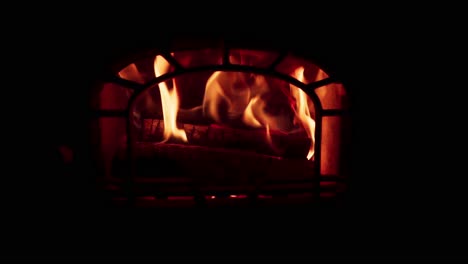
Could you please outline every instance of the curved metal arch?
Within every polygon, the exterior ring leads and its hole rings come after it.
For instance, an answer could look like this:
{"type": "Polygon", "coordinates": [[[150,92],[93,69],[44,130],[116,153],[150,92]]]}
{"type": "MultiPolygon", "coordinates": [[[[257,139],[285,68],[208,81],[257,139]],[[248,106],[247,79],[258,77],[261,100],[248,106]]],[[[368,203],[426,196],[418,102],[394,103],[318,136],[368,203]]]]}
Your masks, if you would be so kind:
{"type": "MultiPolygon", "coordinates": [[[[320,195],[320,180],[322,175],[320,174],[321,154],[321,148],[322,120],[324,116],[335,115],[343,115],[342,111],[330,110],[324,110],[321,102],[314,89],[333,83],[341,83],[341,80],[335,78],[336,76],[326,78],[322,80],[305,84],[290,76],[276,71],[275,66],[285,58],[290,53],[285,51],[280,53],[276,60],[268,68],[261,68],[243,65],[230,64],[228,58],[223,58],[223,64],[188,68],[180,66],[177,60],[174,65],[173,60],[168,60],[175,69],[173,72],[162,75],[143,85],[128,81],[119,82],[124,80],[114,75],[106,81],[117,83],[127,88],[133,89],[134,91],[127,103],[126,109],[117,113],[119,117],[126,118],[127,138],[127,146],[128,156],[132,161],[132,142],[133,138],[131,118],[132,113],[131,110],[134,106],[135,100],[146,90],[153,88],[161,82],[188,73],[207,71],[226,71],[249,72],[273,77],[294,85],[304,91],[314,103],[314,109],[316,114],[315,141],[315,153],[314,157],[315,161],[315,168],[317,184],[317,195],[320,195]]],[[[133,196],[131,190],[132,179],[133,174],[131,170],[127,179],[127,187],[129,204],[132,204],[133,196]]],[[[155,55],[161,55],[167,60],[166,55],[173,59],[171,54],[158,49],[151,49],[148,53],[155,55]]],[[[229,47],[225,46],[223,55],[229,54],[229,47]]],[[[318,66],[322,64],[313,62],[318,66]]],[[[146,54],[141,57],[148,57],[146,54]]],[[[135,166],[130,164],[131,168],[135,166]]],[[[308,61],[311,61],[309,57],[308,61]]],[[[323,67],[318,68],[323,69],[323,67]]]]}
{"type": "MultiPolygon", "coordinates": [[[[132,204],[133,196],[131,192],[133,180],[133,170],[135,167],[133,163],[133,149],[132,145],[133,140],[132,125],[132,112],[131,110],[134,106],[136,100],[141,94],[149,89],[155,88],[161,82],[189,73],[208,71],[223,71],[240,72],[253,73],[273,77],[294,85],[304,91],[314,103],[315,117],[315,127],[314,156],[315,164],[314,168],[317,181],[317,184],[320,184],[321,158],[321,150],[322,118],[326,110],[323,109],[322,104],[318,96],[315,92],[315,89],[331,83],[340,82],[331,77],[322,80],[307,84],[301,82],[291,76],[277,72],[274,67],[262,68],[244,65],[224,64],[220,65],[214,65],[194,67],[190,68],[176,67],[174,71],[169,73],[164,74],[156,78],[144,85],[138,86],[132,86],[134,92],[129,99],[126,110],[127,154],[130,164],[130,169],[128,177],[126,180],[127,189],[129,193],[127,194],[130,204],[132,204]]],[[[316,193],[319,195],[320,191],[316,193]]]]}
{"type": "MultiPolygon", "coordinates": [[[[172,72],[164,74],[156,78],[145,85],[143,89],[139,89],[134,92],[130,98],[126,110],[128,115],[127,118],[127,136],[129,147],[132,141],[131,134],[131,122],[130,122],[132,113],[131,109],[132,109],[137,98],[146,91],[155,87],[160,83],[173,78],[189,73],[208,71],[226,71],[243,72],[259,74],[261,75],[274,77],[292,84],[301,89],[310,97],[314,104],[314,108],[316,116],[315,140],[314,145],[315,159],[320,161],[321,144],[317,144],[316,142],[321,142],[321,123],[323,108],[320,100],[314,90],[317,86],[312,89],[306,89],[313,86],[310,85],[316,83],[305,84],[290,76],[270,69],[265,69],[251,66],[241,65],[224,64],[222,65],[213,65],[188,68],[176,68],[176,70],[172,72]]],[[[319,81],[320,82],[325,84],[328,82],[322,82],[323,80],[319,81]]]]}
{"type": "Polygon", "coordinates": [[[189,68],[185,68],[161,75],[146,84],[139,89],[134,89],[135,91],[130,98],[128,103],[127,110],[129,111],[133,106],[134,100],[143,92],[156,86],[160,83],[188,73],[193,73],[207,71],[223,71],[240,72],[253,73],[273,77],[287,82],[301,89],[310,97],[313,102],[316,113],[319,113],[323,110],[321,102],[317,95],[313,90],[324,85],[335,81],[329,77],[330,82],[324,82],[322,80],[308,84],[304,84],[291,76],[267,69],[243,65],[234,65],[230,64],[228,65],[212,65],[189,68]],[[312,85],[319,82],[320,86],[314,86],[312,85]]]}
{"type": "MultiPolygon", "coordinates": [[[[225,64],[223,65],[213,65],[200,67],[186,68],[177,68],[174,72],[163,74],[145,85],[143,89],[135,90],[128,102],[126,123],[127,129],[127,154],[131,161],[132,159],[132,149],[133,135],[131,127],[132,125],[132,112],[131,110],[134,106],[136,100],[143,92],[156,87],[161,82],[189,73],[208,71],[230,71],[254,73],[257,74],[274,77],[292,84],[301,89],[310,97],[314,104],[314,108],[316,116],[315,120],[316,124],[315,129],[314,153],[315,167],[315,172],[317,176],[320,175],[321,153],[321,141],[322,119],[322,114],[323,110],[322,105],[318,96],[314,91],[315,87],[311,84],[318,83],[305,84],[290,76],[270,69],[266,69],[250,66],[225,64]]],[[[328,84],[326,82],[318,81],[324,85],[328,84]]],[[[130,173],[130,177],[134,173],[130,173]]]]}

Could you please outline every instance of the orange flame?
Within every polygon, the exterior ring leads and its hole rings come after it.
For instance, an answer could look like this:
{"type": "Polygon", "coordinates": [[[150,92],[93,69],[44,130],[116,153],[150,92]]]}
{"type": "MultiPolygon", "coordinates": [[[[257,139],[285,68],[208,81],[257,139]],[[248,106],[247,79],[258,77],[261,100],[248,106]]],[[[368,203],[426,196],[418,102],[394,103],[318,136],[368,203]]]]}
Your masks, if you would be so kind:
{"type": "Polygon", "coordinates": [[[273,140],[271,136],[270,128],[269,124],[266,124],[266,138],[268,143],[272,149],[276,151],[276,152],[280,152],[279,151],[276,147],[273,142],[273,140]]]}
{"type": "Polygon", "coordinates": [[[251,100],[246,108],[242,119],[244,124],[248,125],[252,127],[265,127],[266,131],[266,140],[271,149],[278,153],[282,152],[274,145],[270,130],[270,124],[276,125],[279,121],[274,117],[265,112],[264,109],[266,102],[259,97],[261,96],[256,96],[251,100]]]}
{"type": "MultiPolygon", "coordinates": [[[[280,151],[274,146],[271,134],[271,129],[276,130],[282,130],[289,121],[288,115],[280,116],[270,115],[266,110],[267,103],[265,100],[267,93],[270,92],[270,88],[264,76],[243,73],[223,72],[218,72],[213,73],[206,84],[203,105],[203,111],[204,115],[210,117],[215,121],[219,123],[228,122],[231,120],[241,120],[243,124],[257,128],[265,127],[266,131],[265,138],[274,151],[280,151]]],[[[305,92],[296,86],[290,85],[290,92],[295,101],[294,111],[296,119],[302,126],[311,140],[311,144],[306,158],[309,160],[314,156],[314,142],[315,122],[312,117],[307,96],[305,92]]],[[[300,81],[305,82],[304,71],[304,67],[299,67],[294,72],[294,76],[300,81]]]]}
{"type": "Polygon", "coordinates": [[[142,74],[138,69],[135,63],[130,64],[130,65],[123,69],[118,73],[119,77],[127,80],[134,81],[138,83],[143,84],[145,83],[145,81],[142,74]]]}
{"type": "Polygon", "coordinates": [[[258,120],[255,116],[253,108],[256,106],[258,106],[259,103],[261,103],[260,98],[261,97],[257,96],[253,98],[252,98],[249,103],[245,109],[242,119],[245,124],[254,127],[261,127],[263,126],[260,120],[258,120]]]}
{"type": "Polygon", "coordinates": [[[284,130],[290,122],[288,114],[273,115],[267,112],[267,103],[266,99],[271,88],[264,76],[246,73],[234,72],[218,72],[211,75],[206,84],[203,105],[203,113],[218,123],[230,123],[237,120],[248,126],[256,128],[266,128],[265,138],[271,149],[277,152],[281,151],[275,147],[271,136],[270,129],[277,130],[284,130]]]}
{"type": "MultiPolygon", "coordinates": [[[[308,137],[312,139],[311,145],[308,153],[307,158],[309,160],[313,157],[314,153],[314,144],[315,140],[314,136],[315,126],[315,122],[312,118],[310,112],[307,100],[307,96],[305,92],[301,89],[295,86],[290,85],[291,93],[294,98],[295,98],[296,102],[296,116],[304,127],[308,136],[308,137]]],[[[304,82],[304,67],[300,67],[295,70],[294,75],[299,81],[304,82]]]]}
{"type": "Polygon", "coordinates": [[[268,125],[275,130],[282,130],[283,125],[287,121],[285,117],[280,115],[276,116],[269,114],[266,110],[267,102],[263,99],[262,99],[261,95],[257,95],[251,99],[244,111],[242,118],[243,123],[249,126],[258,128],[259,127],[265,127],[268,125]]]}
{"type": "Polygon", "coordinates": [[[219,114],[219,107],[223,101],[228,103],[230,108],[231,101],[224,91],[219,79],[223,76],[222,72],[217,72],[213,73],[206,83],[206,86],[203,103],[203,109],[204,115],[209,116],[215,120],[216,122],[220,123],[222,122],[221,118],[219,114]]]}
{"type": "Polygon", "coordinates": [[[274,116],[266,112],[267,103],[263,97],[271,90],[264,76],[243,73],[221,72],[215,72],[209,79],[206,84],[206,88],[203,103],[203,109],[204,115],[210,117],[218,123],[228,122],[231,120],[241,119],[244,124],[253,127],[265,127],[266,123],[270,125],[272,129],[276,129],[281,130],[288,121],[287,116],[274,116]],[[226,109],[221,107],[224,102],[226,109]]]}
{"type": "MultiPolygon", "coordinates": [[[[179,129],[176,122],[177,118],[177,114],[179,109],[179,98],[177,94],[177,90],[175,84],[173,85],[173,89],[169,91],[169,89],[164,81],[158,84],[160,92],[162,105],[163,114],[164,122],[164,137],[163,142],[167,141],[172,137],[183,141],[188,142],[186,133],[183,129],[179,129]]],[[[154,60],[154,64],[155,76],[160,76],[168,72],[170,65],[163,57],[158,55],[154,60]]]]}

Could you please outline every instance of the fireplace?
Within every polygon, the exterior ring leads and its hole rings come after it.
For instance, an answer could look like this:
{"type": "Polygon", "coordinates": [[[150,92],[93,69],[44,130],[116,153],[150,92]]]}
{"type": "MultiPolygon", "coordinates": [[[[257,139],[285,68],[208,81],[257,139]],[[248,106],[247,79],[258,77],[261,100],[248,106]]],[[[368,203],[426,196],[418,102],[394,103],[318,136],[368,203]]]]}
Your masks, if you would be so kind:
{"type": "Polygon", "coordinates": [[[124,52],[108,63],[93,84],[90,106],[93,112],[90,130],[99,183],[104,201],[111,206],[162,207],[273,206],[339,204],[345,200],[347,188],[351,120],[349,115],[350,103],[347,87],[329,65],[323,65],[313,58],[294,53],[294,49],[277,48],[266,45],[238,44],[220,38],[207,40],[194,39],[176,40],[163,47],[145,48],[124,52]]]}

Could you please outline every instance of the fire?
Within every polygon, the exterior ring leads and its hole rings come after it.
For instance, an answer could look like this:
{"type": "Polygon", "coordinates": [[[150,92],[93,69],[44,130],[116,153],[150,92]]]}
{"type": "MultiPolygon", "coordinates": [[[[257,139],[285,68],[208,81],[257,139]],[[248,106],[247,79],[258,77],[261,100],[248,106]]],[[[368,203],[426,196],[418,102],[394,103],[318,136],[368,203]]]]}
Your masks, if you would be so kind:
{"type": "MultiPolygon", "coordinates": [[[[307,157],[310,161],[314,154],[314,144],[315,140],[314,136],[315,126],[315,122],[312,118],[310,112],[307,100],[307,96],[304,91],[292,85],[290,85],[291,92],[292,96],[296,99],[296,116],[304,127],[308,135],[308,137],[312,139],[312,141],[307,157]]],[[[304,67],[300,67],[295,70],[294,74],[296,78],[300,81],[304,81],[304,67]]]]}
{"type": "Polygon", "coordinates": [[[260,127],[264,126],[262,124],[255,116],[253,108],[254,108],[254,105],[257,106],[259,105],[259,101],[261,105],[260,97],[257,96],[252,99],[247,106],[244,112],[242,120],[246,124],[253,127],[260,127]]]}
{"type": "Polygon", "coordinates": [[[280,151],[275,145],[273,142],[272,136],[271,135],[270,128],[269,124],[266,124],[265,129],[266,127],[266,139],[270,147],[277,152],[281,152],[280,151]]]}
{"type": "MultiPolygon", "coordinates": [[[[202,115],[218,124],[234,127],[243,127],[247,126],[258,129],[265,129],[264,140],[276,154],[283,153],[288,148],[282,145],[281,149],[274,144],[274,139],[281,139],[281,133],[285,134],[297,132],[297,129],[304,130],[311,141],[306,157],[310,161],[314,155],[314,141],[315,123],[311,113],[311,101],[303,90],[290,84],[285,83],[277,83],[261,75],[241,72],[229,72],[217,71],[210,76],[205,85],[205,90],[202,104],[194,108],[194,110],[180,109],[180,101],[177,91],[175,78],[172,82],[172,86],[169,82],[162,82],[158,84],[161,97],[162,112],[164,123],[163,142],[173,139],[188,142],[185,130],[177,127],[177,116],[180,110],[182,119],[192,116],[202,115]],[[272,137],[272,135],[279,135],[278,137],[272,137]]],[[[171,66],[162,56],[156,56],[154,63],[154,72],[157,77],[169,72],[171,66]]],[[[304,67],[299,67],[293,71],[294,77],[304,83],[304,67]]],[[[284,144],[277,141],[278,146],[284,144]]],[[[128,70],[134,73],[138,71],[128,70]]]]}
{"type": "MultiPolygon", "coordinates": [[[[238,124],[239,120],[243,124],[255,128],[265,128],[265,139],[273,150],[280,151],[274,146],[271,134],[271,130],[281,131],[288,127],[286,124],[290,121],[288,116],[283,114],[273,115],[266,111],[268,95],[272,89],[266,80],[264,76],[244,73],[220,72],[215,72],[209,79],[206,84],[203,105],[203,113],[218,123],[231,124],[238,124]]],[[[315,122],[312,118],[308,103],[308,98],[304,91],[290,84],[290,93],[296,104],[292,106],[296,119],[305,130],[308,137],[313,140],[306,158],[310,160],[314,154],[314,140],[315,122]]],[[[304,67],[299,67],[294,72],[295,77],[300,81],[304,81],[304,67]]]]}
{"type": "MultiPolygon", "coordinates": [[[[177,114],[179,109],[179,99],[176,87],[174,82],[173,87],[170,91],[165,82],[162,82],[158,84],[161,97],[162,108],[163,112],[164,124],[164,137],[163,142],[173,138],[188,142],[186,133],[183,129],[179,129],[176,122],[177,118],[177,114]]],[[[154,60],[154,64],[155,76],[161,76],[169,71],[170,65],[164,58],[158,55],[154,60]]]]}
{"type": "Polygon", "coordinates": [[[203,104],[203,108],[204,114],[219,123],[230,123],[233,121],[241,119],[248,120],[246,124],[255,127],[260,126],[254,116],[255,104],[262,104],[262,100],[261,96],[270,90],[264,77],[247,73],[233,72],[215,72],[209,79],[206,84],[205,93],[203,104]],[[249,111],[246,118],[246,110],[249,111]]]}
{"type": "Polygon", "coordinates": [[[256,96],[251,100],[246,108],[242,119],[245,124],[255,128],[265,127],[266,134],[266,140],[271,149],[278,153],[282,151],[276,147],[273,141],[271,134],[270,127],[272,123],[277,129],[277,126],[278,121],[275,117],[270,115],[264,111],[266,102],[259,97],[261,96],[256,96]]]}
{"type": "Polygon", "coordinates": [[[141,73],[138,69],[135,63],[130,64],[130,65],[123,69],[118,73],[119,77],[127,80],[131,80],[141,84],[143,84],[145,81],[142,74],[141,73]]]}
{"type": "Polygon", "coordinates": [[[226,102],[230,109],[232,104],[230,98],[226,94],[219,80],[223,76],[223,72],[215,72],[208,80],[206,86],[204,98],[203,103],[203,111],[205,116],[209,116],[215,120],[216,122],[221,123],[222,121],[218,109],[222,102],[226,102]]]}
{"type": "MultiPolygon", "coordinates": [[[[145,82],[144,76],[140,70],[138,68],[135,63],[132,63],[118,73],[118,75],[120,78],[136,82],[140,84],[144,84],[145,82]]],[[[132,113],[132,121],[134,126],[138,128],[140,128],[141,124],[141,114],[139,110],[134,110],[132,113]]],[[[145,96],[143,99],[145,108],[150,109],[155,107],[156,105],[151,96],[145,96]]],[[[127,98],[130,99],[131,95],[130,91],[128,89],[127,94],[127,98]]]]}
{"type": "Polygon", "coordinates": [[[240,123],[255,128],[265,128],[266,132],[265,137],[270,146],[274,151],[278,152],[273,143],[269,129],[282,130],[287,122],[287,117],[279,115],[272,115],[266,111],[267,102],[266,98],[271,89],[264,76],[245,73],[233,72],[216,72],[207,80],[203,104],[203,109],[204,115],[209,117],[218,123],[222,123],[230,125],[235,125],[240,123]]]}

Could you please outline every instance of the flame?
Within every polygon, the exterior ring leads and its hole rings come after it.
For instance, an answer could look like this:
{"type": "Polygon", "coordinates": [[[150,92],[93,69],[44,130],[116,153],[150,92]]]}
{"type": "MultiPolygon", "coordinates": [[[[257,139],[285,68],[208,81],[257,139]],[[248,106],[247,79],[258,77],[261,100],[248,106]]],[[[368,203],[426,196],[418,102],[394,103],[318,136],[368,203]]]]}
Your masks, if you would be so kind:
{"type": "Polygon", "coordinates": [[[287,123],[287,118],[280,116],[273,116],[266,111],[267,102],[264,98],[267,93],[270,92],[270,88],[264,76],[246,73],[233,72],[215,72],[207,81],[203,106],[204,114],[219,123],[231,123],[236,124],[236,120],[248,126],[256,128],[266,127],[265,139],[273,151],[280,152],[273,143],[270,132],[270,128],[278,130],[284,127],[284,123],[287,123]],[[226,109],[222,109],[223,103],[226,109]]]}
{"type": "MultiPolygon", "coordinates": [[[[172,91],[171,89],[170,91],[165,82],[162,82],[158,84],[160,92],[162,105],[163,114],[164,122],[164,137],[163,142],[167,141],[172,137],[183,141],[188,142],[186,133],[183,129],[179,129],[176,122],[177,118],[177,114],[179,109],[179,100],[176,87],[174,82],[172,91]]],[[[158,55],[154,60],[154,64],[155,76],[159,76],[168,72],[170,65],[164,58],[158,55]]]]}
{"type": "MultiPolygon", "coordinates": [[[[289,115],[284,113],[276,114],[270,114],[267,110],[269,99],[277,90],[272,90],[264,76],[239,72],[227,72],[217,71],[212,74],[206,83],[203,101],[201,107],[204,116],[210,118],[218,124],[236,125],[241,124],[256,128],[265,128],[265,139],[275,152],[281,151],[273,145],[272,130],[289,131],[291,122],[289,115]]],[[[165,81],[158,84],[160,90],[164,121],[164,142],[172,137],[188,143],[187,136],[184,130],[178,128],[176,122],[179,109],[179,98],[174,80],[171,91],[165,81]]],[[[290,84],[290,94],[286,92],[288,97],[295,100],[290,109],[294,112],[295,119],[304,129],[311,141],[310,147],[306,159],[311,160],[314,155],[314,142],[315,122],[312,117],[307,95],[302,89],[290,84]]],[[[156,56],[154,63],[155,76],[160,76],[168,72],[170,64],[160,56],[156,56]]],[[[305,82],[304,67],[298,67],[293,73],[297,80],[305,82]]]]}
{"type": "Polygon", "coordinates": [[[286,117],[280,115],[276,116],[271,114],[266,111],[267,101],[260,96],[262,95],[257,95],[251,99],[244,112],[242,118],[243,123],[249,126],[257,128],[261,127],[265,127],[265,129],[268,124],[273,130],[283,130],[283,127],[285,127],[284,123],[286,123],[286,117]]]}
{"type": "Polygon", "coordinates": [[[215,120],[216,122],[221,123],[222,121],[218,110],[219,106],[223,101],[231,104],[229,97],[225,94],[224,90],[219,81],[220,76],[222,76],[222,72],[217,72],[213,73],[207,82],[204,96],[203,105],[203,112],[205,116],[209,116],[215,120]]]}
{"type": "Polygon", "coordinates": [[[274,129],[281,130],[286,127],[287,117],[280,115],[276,116],[269,114],[266,110],[267,102],[264,97],[270,92],[270,88],[264,76],[243,73],[221,72],[215,72],[208,80],[206,84],[205,93],[202,107],[204,115],[209,117],[219,123],[228,123],[234,120],[240,120],[246,125],[257,128],[262,127],[268,124],[274,129]]]}
{"type": "Polygon", "coordinates": [[[243,115],[242,119],[245,124],[254,127],[261,127],[263,126],[261,122],[255,117],[253,107],[258,105],[260,98],[259,96],[252,98],[247,106],[243,114],[243,115]]]}
{"type": "Polygon", "coordinates": [[[120,78],[132,81],[134,81],[140,84],[144,84],[146,82],[145,81],[142,74],[141,73],[138,69],[135,63],[132,63],[125,68],[121,70],[118,74],[120,78]]]}
{"type": "Polygon", "coordinates": [[[271,135],[270,128],[269,124],[266,124],[266,135],[267,141],[271,147],[275,148],[275,144],[274,146],[273,141],[271,135]]]}
{"type": "Polygon", "coordinates": [[[272,150],[279,153],[281,151],[275,147],[270,133],[270,129],[277,130],[288,130],[284,128],[289,127],[290,120],[287,114],[274,115],[267,112],[267,100],[272,91],[265,77],[260,75],[236,72],[218,72],[213,73],[206,83],[204,99],[202,107],[204,115],[209,117],[218,123],[222,123],[230,125],[236,125],[240,123],[255,128],[266,128],[265,139],[270,146],[272,150]]]}
{"type": "MultiPolygon", "coordinates": [[[[290,85],[291,93],[294,98],[295,98],[296,102],[296,116],[305,129],[308,137],[312,139],[311,145],[308,153],[307,158],[309,160],[313,157],[314,153],[314,144],[315,140],[314,136],[315,126],[315,121],[312,119],[307,101],[307,96],[304,91],[297,87],[290,85]]],[[[304,67],[298,67],[294,72],[295,78],[304,83],[304,67]]]]}
{"type": "Polygon", "coordinates": [[[271,136],[270,128],[270,124],[276,124],[277,120],[272,116],[271,116],[263,110],[265,106],[265,101],[261,100],[260,95],[252,99],[249,103],[244,112],[243,119],[242,119],[245,124],[250,126],[259,128],[260,127],[265,127],[266,131],[266,140],[271,149],[277,153],[281,152],[275,145],[271,136]],[[257,118],[255,113],[259,113],[257,118]]]}

